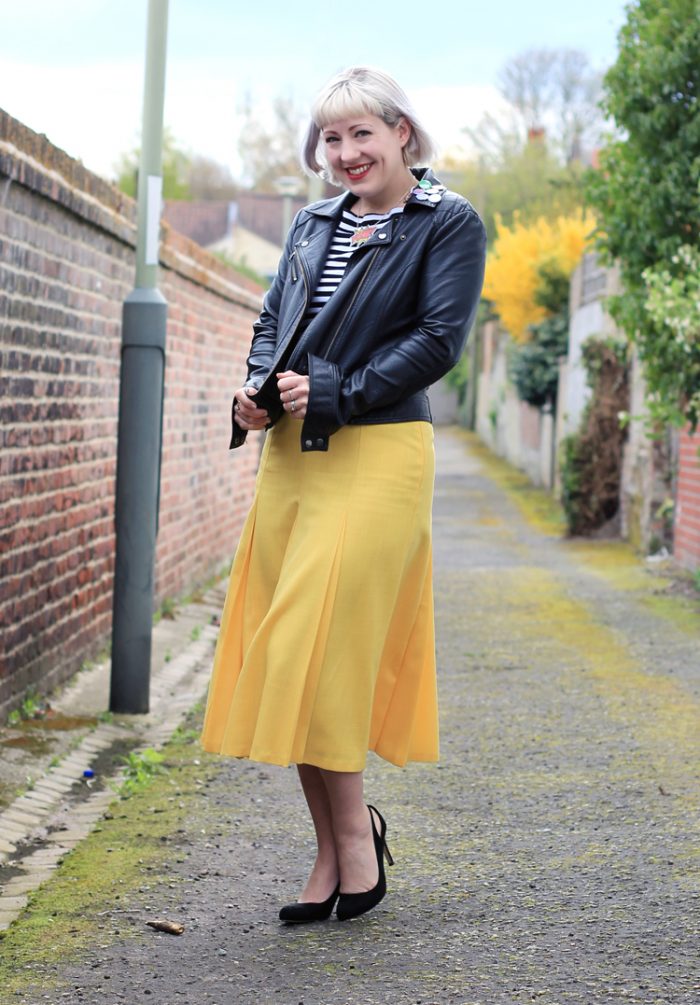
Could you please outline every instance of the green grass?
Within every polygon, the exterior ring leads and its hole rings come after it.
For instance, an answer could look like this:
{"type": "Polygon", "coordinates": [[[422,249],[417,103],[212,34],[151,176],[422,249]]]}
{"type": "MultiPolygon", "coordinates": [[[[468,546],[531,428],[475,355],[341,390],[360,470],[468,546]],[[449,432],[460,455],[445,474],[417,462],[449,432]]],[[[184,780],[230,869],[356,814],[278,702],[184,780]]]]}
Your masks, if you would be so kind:
{"type": "Polygon", "coordinates": [[[131,913],[138,915],[139,890],[147,876],[148,885],[174,882],[169,865],[178,853],[175,839],[164,840],[164,835],[176,835],[189,815],[201,789],[202,779],[217,769],[219,760],[202,752],[198,742],[199,730],[192,718],[177,731],[156,762],[151,755],[133,757],[133,772],[138,781],[127,799],[116,797],[110,808],[110,816],[69,854],[51,879],[30,896],[29,905],[16,922],[0,935],[0,985],[6,998],[40,985],[43,995],[52,990],[47,968],[70,961],[82,962],[94,951],[96,915],[100,915],[99,942],[140,936],[143,932],[142,919],[130,924],[122,919],[118,909],[128,902],[131,913]],[[111,924],[102,923],[112,908],[111,924]]]}
{"type": "Polygon", "coordinates": [[[121,793],[128,796],[132,795],[141,789],[157,774],[164,770],[162,764],[165,756],[152,748],[147,748],[140,751],[133,751],[123,758],[126,768],[126,777],[120,789],[121,793]]]}
{"type": "Polygon", "coordinates": [[[45,700],[41,698],[35,688],[30,687],[26,692],[21,705],[10,713],[7,720],[7,724],[14,727],[23,721],[35,718],[46,706],[45,700]]]}

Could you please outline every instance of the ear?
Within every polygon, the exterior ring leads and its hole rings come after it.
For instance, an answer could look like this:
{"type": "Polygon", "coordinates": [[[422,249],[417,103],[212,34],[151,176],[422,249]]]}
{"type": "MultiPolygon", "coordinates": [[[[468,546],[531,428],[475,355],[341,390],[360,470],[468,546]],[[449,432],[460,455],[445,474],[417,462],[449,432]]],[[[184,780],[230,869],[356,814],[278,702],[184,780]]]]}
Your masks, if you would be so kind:
{"type": "Polygon", "coordinates": [[[412,128],[409,122],[402,116],[396,126],[397,131],[402,147],[405,147],[409,141],[411,136],[412,128]]]}

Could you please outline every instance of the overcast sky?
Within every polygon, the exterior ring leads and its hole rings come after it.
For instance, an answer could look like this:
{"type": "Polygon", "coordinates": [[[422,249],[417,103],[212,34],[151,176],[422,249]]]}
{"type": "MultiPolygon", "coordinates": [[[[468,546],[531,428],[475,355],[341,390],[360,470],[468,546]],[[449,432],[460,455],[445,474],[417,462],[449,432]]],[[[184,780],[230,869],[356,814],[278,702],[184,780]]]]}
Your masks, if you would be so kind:
{"type": "MultiPolygon", "coordinates": [[[[458,141],[464,125],[475,125],[484,110],[498,108],[496,84],[499,69],[508,58],[530,47],[580,48],[596,68],[605,69],[615,58],[617,33],[624,19],[625,0],[447,0],[433,4],[415,0],[358,0],[320,4],[274,0],[170,0],[165,120],[181,146],[238,169],[236,146],[242,100],[249,91],[262,116],[275,95],[290,95],[304,108],[329,75],[354,62],[381,66],[400,80],[444,150],[458,141]]],[[[147,0],[0,0],[0,107],[108,178],[119,154],[139,144],[147,0]]]]}

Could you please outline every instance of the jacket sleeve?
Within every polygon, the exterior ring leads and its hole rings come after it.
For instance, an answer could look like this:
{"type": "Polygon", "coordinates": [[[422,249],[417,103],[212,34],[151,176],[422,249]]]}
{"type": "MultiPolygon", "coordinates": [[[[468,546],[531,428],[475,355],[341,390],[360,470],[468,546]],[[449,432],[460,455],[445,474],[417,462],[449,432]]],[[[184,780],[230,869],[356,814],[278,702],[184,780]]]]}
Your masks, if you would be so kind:
{"type": "Polygon", "coordinates": [[[268,375],[274,358],[277,341],[277,331],[280,306],[289,268],[290,256],[292,255],[297,222],[300,214],[297,214],[288,234],[275,277],[264,298],[262,310],[253,327],[253,338],[247,361],[247,373],[246,384],[260,387],[268,375]]]}
{"type": "MultiPolygon", "coordinates": [[[[253,327],[253,338],[246,362],[247,370],[245,385],[260,388],[268,375],[274,359],[277,340],[277,328],[280,305],[289,267],[290,257],[292,253],[297,221],[300,215],[297,214],[289,231],[275,277],[264,298],[261,312],[253,327]]],[[[247,437],[247,431],[240,428],[235,421],[234,407],[235,398],[231,406],[231,437],[229,449],[233,449],[242,445],[247,437]]]]}
{"type": "Polygon", "coordinates": [[[480,217],[469,207],[458,206],[449,216],[436,219],[432,242],[423,261],[418,300],[416,326],[355,370],[346,373],[335,363],[313,355],[309,356],[310,398],[305,427],[310,435],[327,436],[354,417],[373,409],[387,405],[429,386],[450,370],[460,358],[476,314],[483,283],[486,248],[486,232],[480,217]]]}

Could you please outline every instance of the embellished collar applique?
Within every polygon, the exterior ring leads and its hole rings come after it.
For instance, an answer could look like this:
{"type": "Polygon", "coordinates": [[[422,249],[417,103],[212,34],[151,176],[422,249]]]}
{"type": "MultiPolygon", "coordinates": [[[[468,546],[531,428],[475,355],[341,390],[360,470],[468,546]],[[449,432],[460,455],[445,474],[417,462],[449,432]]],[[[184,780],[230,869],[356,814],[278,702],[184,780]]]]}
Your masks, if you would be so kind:
{"type": "Polygon", "coordinates": [[[438,204],[442,199],[444,194],[447,190],[445,186],[438,182],[434,182],[427,179],[423,179],[416,185],[412,191],[409,201],[427,202],[431,204],[438,204]]]}

